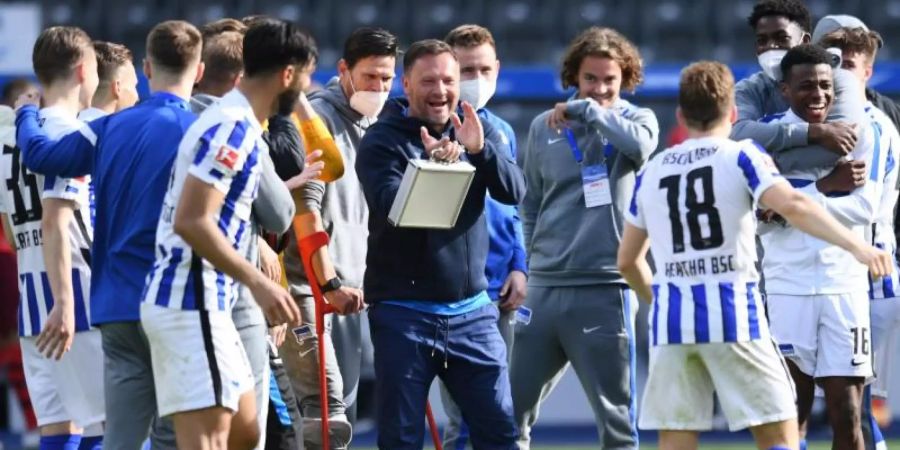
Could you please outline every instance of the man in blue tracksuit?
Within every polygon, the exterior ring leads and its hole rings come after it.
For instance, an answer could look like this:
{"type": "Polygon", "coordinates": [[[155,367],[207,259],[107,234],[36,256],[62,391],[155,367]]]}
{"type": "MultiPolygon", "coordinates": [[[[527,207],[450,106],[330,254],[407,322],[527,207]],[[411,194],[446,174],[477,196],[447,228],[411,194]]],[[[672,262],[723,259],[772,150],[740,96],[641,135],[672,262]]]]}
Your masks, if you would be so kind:
{"type": "Polygon", "coordinates": [[[484,272],[489,238],[483,212],[486,194],[503,203],[514,205],[524,196],[524,178],[512,160],[494,147],[496,129],[480,121],[472,105],[463,102],[464,122],[456,115],[459,93],[459,65],[449,45],[436,39],[414,43],[404,55],[404,89],[410,103],[392,102],[363,137],[355,167],[370,211],[367,268],[364,278],[365,300],[370,304],[369,315],[375,358],[378,447],[391,450],[422,449],[424,437],[423,420],[429,387],[436,375],[443,380],[471,428],[474,447],[481,449],[515,449],[517,433],[513,418],[505,346],[496,325],[498,313],[486,291],[488,284],[484,272]],[[409,160],[427,158],[451,161],[462,158],[477,169],[455,226],[448,230],[399,228],[388,223],[388,215],[409,160]]]}
{"type": "MultiPolygon", "coordinates": [[[[527,282],[526,255],[521,223],[516,206],[503,204],[488,197],[485,204],[485,215],[489,237],[489,246],[485,272],[488,283],[488,295],[499,310],[498,328],[506,344],[508,357],[512,351],[514,334],[513,321],[516,311],[525,299],[527,282]]],[[[499,131],[496,135],[500,138],[493,144],[515,161],[517,145],[515,133],[509,123],[492,113],[485,106],[495,92],[499,68],[495,42],[489,30],[481,26],[469,24],[456,27],[444,39],[452,48],[460,65],[460,100],[469,102],[476,108],[479,118],[499,131]]],[[[443,447],[449,449],[463,449],[469,447],[469,426],[462,422],[461,413],[442,383],[441,388],[441,398],[448,421],[443,433],[443,447]]]]}

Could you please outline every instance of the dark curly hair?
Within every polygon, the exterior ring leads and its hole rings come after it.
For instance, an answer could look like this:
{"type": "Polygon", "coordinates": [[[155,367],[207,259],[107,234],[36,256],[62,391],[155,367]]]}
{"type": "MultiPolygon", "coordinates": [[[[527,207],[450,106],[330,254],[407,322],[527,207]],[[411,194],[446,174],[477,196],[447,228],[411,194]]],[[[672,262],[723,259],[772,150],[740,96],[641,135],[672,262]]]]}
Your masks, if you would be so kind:
{"type": "Polygon", "coordinates": [[[798,24],[804,31],[811,32],[811,20],[809,11],[803,2],[799,0],[760,0],[753,8],[752,12],[748,18],[748,24],[755,29],[757,24],[762,17],[779,16],[785,17],[789,20],[798,24]]]}

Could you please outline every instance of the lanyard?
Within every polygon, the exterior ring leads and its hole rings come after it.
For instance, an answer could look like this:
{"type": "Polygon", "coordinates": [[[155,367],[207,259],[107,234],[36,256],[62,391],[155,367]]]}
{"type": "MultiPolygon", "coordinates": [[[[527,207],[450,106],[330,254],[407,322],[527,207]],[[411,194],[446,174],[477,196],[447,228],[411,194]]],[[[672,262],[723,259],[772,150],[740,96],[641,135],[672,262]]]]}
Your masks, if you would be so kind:
{"type": "MultiPolygon", "coordinates": [[[[583,160],[583,154],[578,145],[574,134],[570,128],[566,128],[565,131],[567,140],[574,158],[580,165],[583,160]]],[[[612,144],[607,142],[604,146],[604,160],[611,158],[614,154],[615,148],[612,144]]]]}
{"type": "Polygon", "coordinates": [[[583,160],[583,154],[579,148],[577,142],[571,129],[566,127],[565,133],[573,156],[577,163],[581,164],[583,160]]]}

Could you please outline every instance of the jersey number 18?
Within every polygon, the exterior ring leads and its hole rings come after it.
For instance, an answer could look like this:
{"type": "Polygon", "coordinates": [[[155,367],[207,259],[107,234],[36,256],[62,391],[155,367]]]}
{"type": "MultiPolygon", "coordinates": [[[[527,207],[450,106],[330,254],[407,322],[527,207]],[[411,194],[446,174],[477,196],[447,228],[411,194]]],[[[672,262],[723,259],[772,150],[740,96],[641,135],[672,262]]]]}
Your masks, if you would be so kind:
{"type": "MultiPolygon", "coordinates": [[[[690,235],[690,245],[695,250],[701,250],[715,248],[721,246],[724,240],[719,212],[715,205],[715,197],[713,187],[713,172],[712,167],[706,166],[692,170],[685,175],[686,181],[686,197],[685,202],[687,225],[690,235]],[[706,216],[709,229],[709,235],[704,237],[700,221],[700,216],[706,216]],[[697,191],[697,180],[700,180],[701,196],[697,191]]],[[[684,228],[681,217],[681,211],[679,203],[682,175],[678,174],[660,179],[659,188],[666,190],[672,233],[673,253],[681,253],[685,251],[684,228]]]]}

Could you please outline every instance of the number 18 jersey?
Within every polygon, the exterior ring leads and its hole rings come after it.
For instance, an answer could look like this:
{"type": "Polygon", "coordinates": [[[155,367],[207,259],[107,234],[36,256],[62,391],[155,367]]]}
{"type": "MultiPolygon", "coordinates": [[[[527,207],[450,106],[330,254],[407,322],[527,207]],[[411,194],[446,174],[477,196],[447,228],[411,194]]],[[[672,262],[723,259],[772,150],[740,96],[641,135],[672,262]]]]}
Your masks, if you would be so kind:
{"type": "Polygon", "coordinates": [[[769,337],[761,296],[757,286],[759,278],[755,265],[757,258],[755,242],[756,221],[754,209],[762,193],[781,178],[772,160],[751,140],[737,142],[723,138],[708,137],[690,140],[666,150],[649,161],[637,178],[633,197],[626,214],[626,221],[647,231],[656,268],[652,286],[654,299],[650,317],[652,345],[722,342],[745,342],[769,337]]]}
{"type": "MultiPolygon", "coordinates": [[[[22,162],[20,149],[12,142],[4,142],[0,156],[0,213],[7,214],[16,246],[20,297],[19,318],[19,336],[35,336],[39,334],[54,303],[42,249],[43,239],[41,227],[42,211],[41,200],[45,198],[56,198],[74,201],[77,208],[69,225],[69,240],[71,253],[72,283],[75,311],[75,331],[84,331],[90,329],[89,308],[90,270],[90,248],[93,235],[90,218],[89,181],[87,177],[67,179],[36,174],[27,169],[22,162]]],[[[83,123],[57,106],[40,110],[41,127],[46,130],[50,139],[57,139],[79,128],[83,123]]]]}

